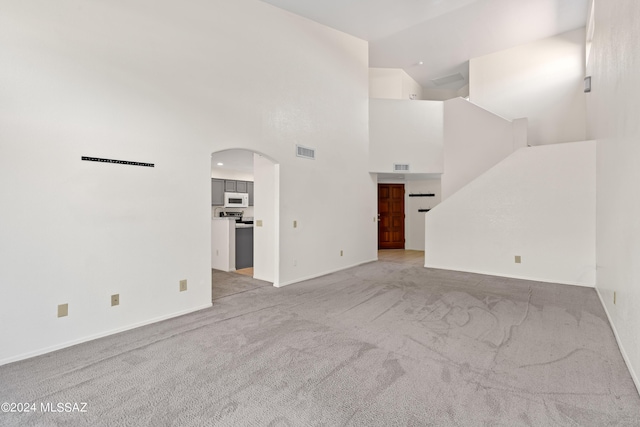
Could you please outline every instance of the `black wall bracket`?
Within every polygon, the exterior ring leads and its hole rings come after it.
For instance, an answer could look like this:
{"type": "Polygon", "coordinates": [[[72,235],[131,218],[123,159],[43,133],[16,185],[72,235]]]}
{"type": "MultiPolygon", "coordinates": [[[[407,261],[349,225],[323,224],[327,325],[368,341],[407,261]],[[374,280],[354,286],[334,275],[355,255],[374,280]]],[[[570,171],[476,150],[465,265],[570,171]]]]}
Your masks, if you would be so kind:
{"type": "Polygon", "coordinates": [[[89,161],[105,163],[109,163],[129,165],[137,166],[150,167],[156,166],[152,163],[137,162],[131,161],[120,160],[110,159],[98,158],[94,157],[82,156],[81,160],[85,161],[89,161]]]}

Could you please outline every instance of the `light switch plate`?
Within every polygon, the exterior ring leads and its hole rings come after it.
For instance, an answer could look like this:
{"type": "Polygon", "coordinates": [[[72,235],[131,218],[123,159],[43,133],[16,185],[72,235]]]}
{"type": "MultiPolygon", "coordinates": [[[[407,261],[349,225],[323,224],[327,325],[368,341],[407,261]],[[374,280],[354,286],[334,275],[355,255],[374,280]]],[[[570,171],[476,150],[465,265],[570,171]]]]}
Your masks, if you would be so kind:
{"type": "Polygon", "coordinates": [[[179,288],[180,292],[187,291],[187,280],[185,279],[181,280],[180,280],[179,284],[179,288]]]}
{"type": "Polygon", "coordinates": [[[519,263],[517,264],[521,263],[521,256],[517,255],[515,257],[515,263],[519,263]]]}

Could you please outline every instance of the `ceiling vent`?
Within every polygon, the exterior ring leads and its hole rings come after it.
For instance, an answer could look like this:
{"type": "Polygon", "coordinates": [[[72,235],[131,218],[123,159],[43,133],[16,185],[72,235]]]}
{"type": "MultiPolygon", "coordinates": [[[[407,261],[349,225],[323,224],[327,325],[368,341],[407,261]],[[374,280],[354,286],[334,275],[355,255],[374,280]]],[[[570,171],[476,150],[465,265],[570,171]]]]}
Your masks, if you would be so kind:
{"type": "Polygon", "coordinates": [[[431,82],[438,86],[440,86],[459,81],[461,81],[465,80],[461,73],[457,73],[455,74],[454,74],[435,79],[432,79],[431,82]]]}
{"type": "Polygon", "coordinates": [[[308,159],[315,160],[315,149],[301,146],[300,145],[296,145],[296,153],[297,157],[300,157],[308,159]]]}
{"type": "Polygon", "coordinates": [[[408,164],[394,164],[394,169],[393,167],[394,172],[409,172],[410,170],[410,165],[408,164]]]}

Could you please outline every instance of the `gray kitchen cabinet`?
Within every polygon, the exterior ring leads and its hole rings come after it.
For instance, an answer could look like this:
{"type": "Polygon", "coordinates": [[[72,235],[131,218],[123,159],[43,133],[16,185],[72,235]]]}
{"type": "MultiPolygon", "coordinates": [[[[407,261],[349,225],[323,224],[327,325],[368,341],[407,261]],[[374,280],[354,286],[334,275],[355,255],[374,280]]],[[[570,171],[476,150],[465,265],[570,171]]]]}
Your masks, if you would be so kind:
{"type": "Polygon", "coordinates": [[[254,182],[247,182],[247,192],[249,196],[249,206],[254,206],[254,182]]]}
{"type": "Polygon", "coordinates": [[[224,204],[225,180],[212,178],[211,181],[212,206],[223,206],[224,204]]]}
{"type": "Polygon", "coordinates": [[[215,178],[212,178],[212,206],[224,206],[224,192],[249,193],[249,207],[254,205],[253,197],[254,187],[254,183],[250,181],[227,180],[215,178]]]}
{"type": "Polygon", "coordinates": [[[236,181],[236,192],[241,193],[247,193],[247,182],[245,181],[236,181]]]}
{"type": "Polygon", "coordinates": [[[236,228],[236,270],[240,269],[253,267],[253,227],[248,228],[236,228]]]}

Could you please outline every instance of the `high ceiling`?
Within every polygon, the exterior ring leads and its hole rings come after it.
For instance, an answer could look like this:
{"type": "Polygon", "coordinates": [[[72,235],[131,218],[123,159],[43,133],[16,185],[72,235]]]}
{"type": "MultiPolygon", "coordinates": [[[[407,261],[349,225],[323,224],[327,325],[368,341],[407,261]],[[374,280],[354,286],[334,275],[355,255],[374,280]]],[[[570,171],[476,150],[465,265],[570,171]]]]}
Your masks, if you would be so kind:
{"type": "Polygon", "coordinates": [[[468,84],[468,63],[469,59],[548,37],[585,26],[589,0],[262,0],[275,6],[368,41],[371,67],[402,68],[427,90],[456,90],[468,84]],[[438,85],[432,81],[458,74],[464,79],[438,85]]]}

